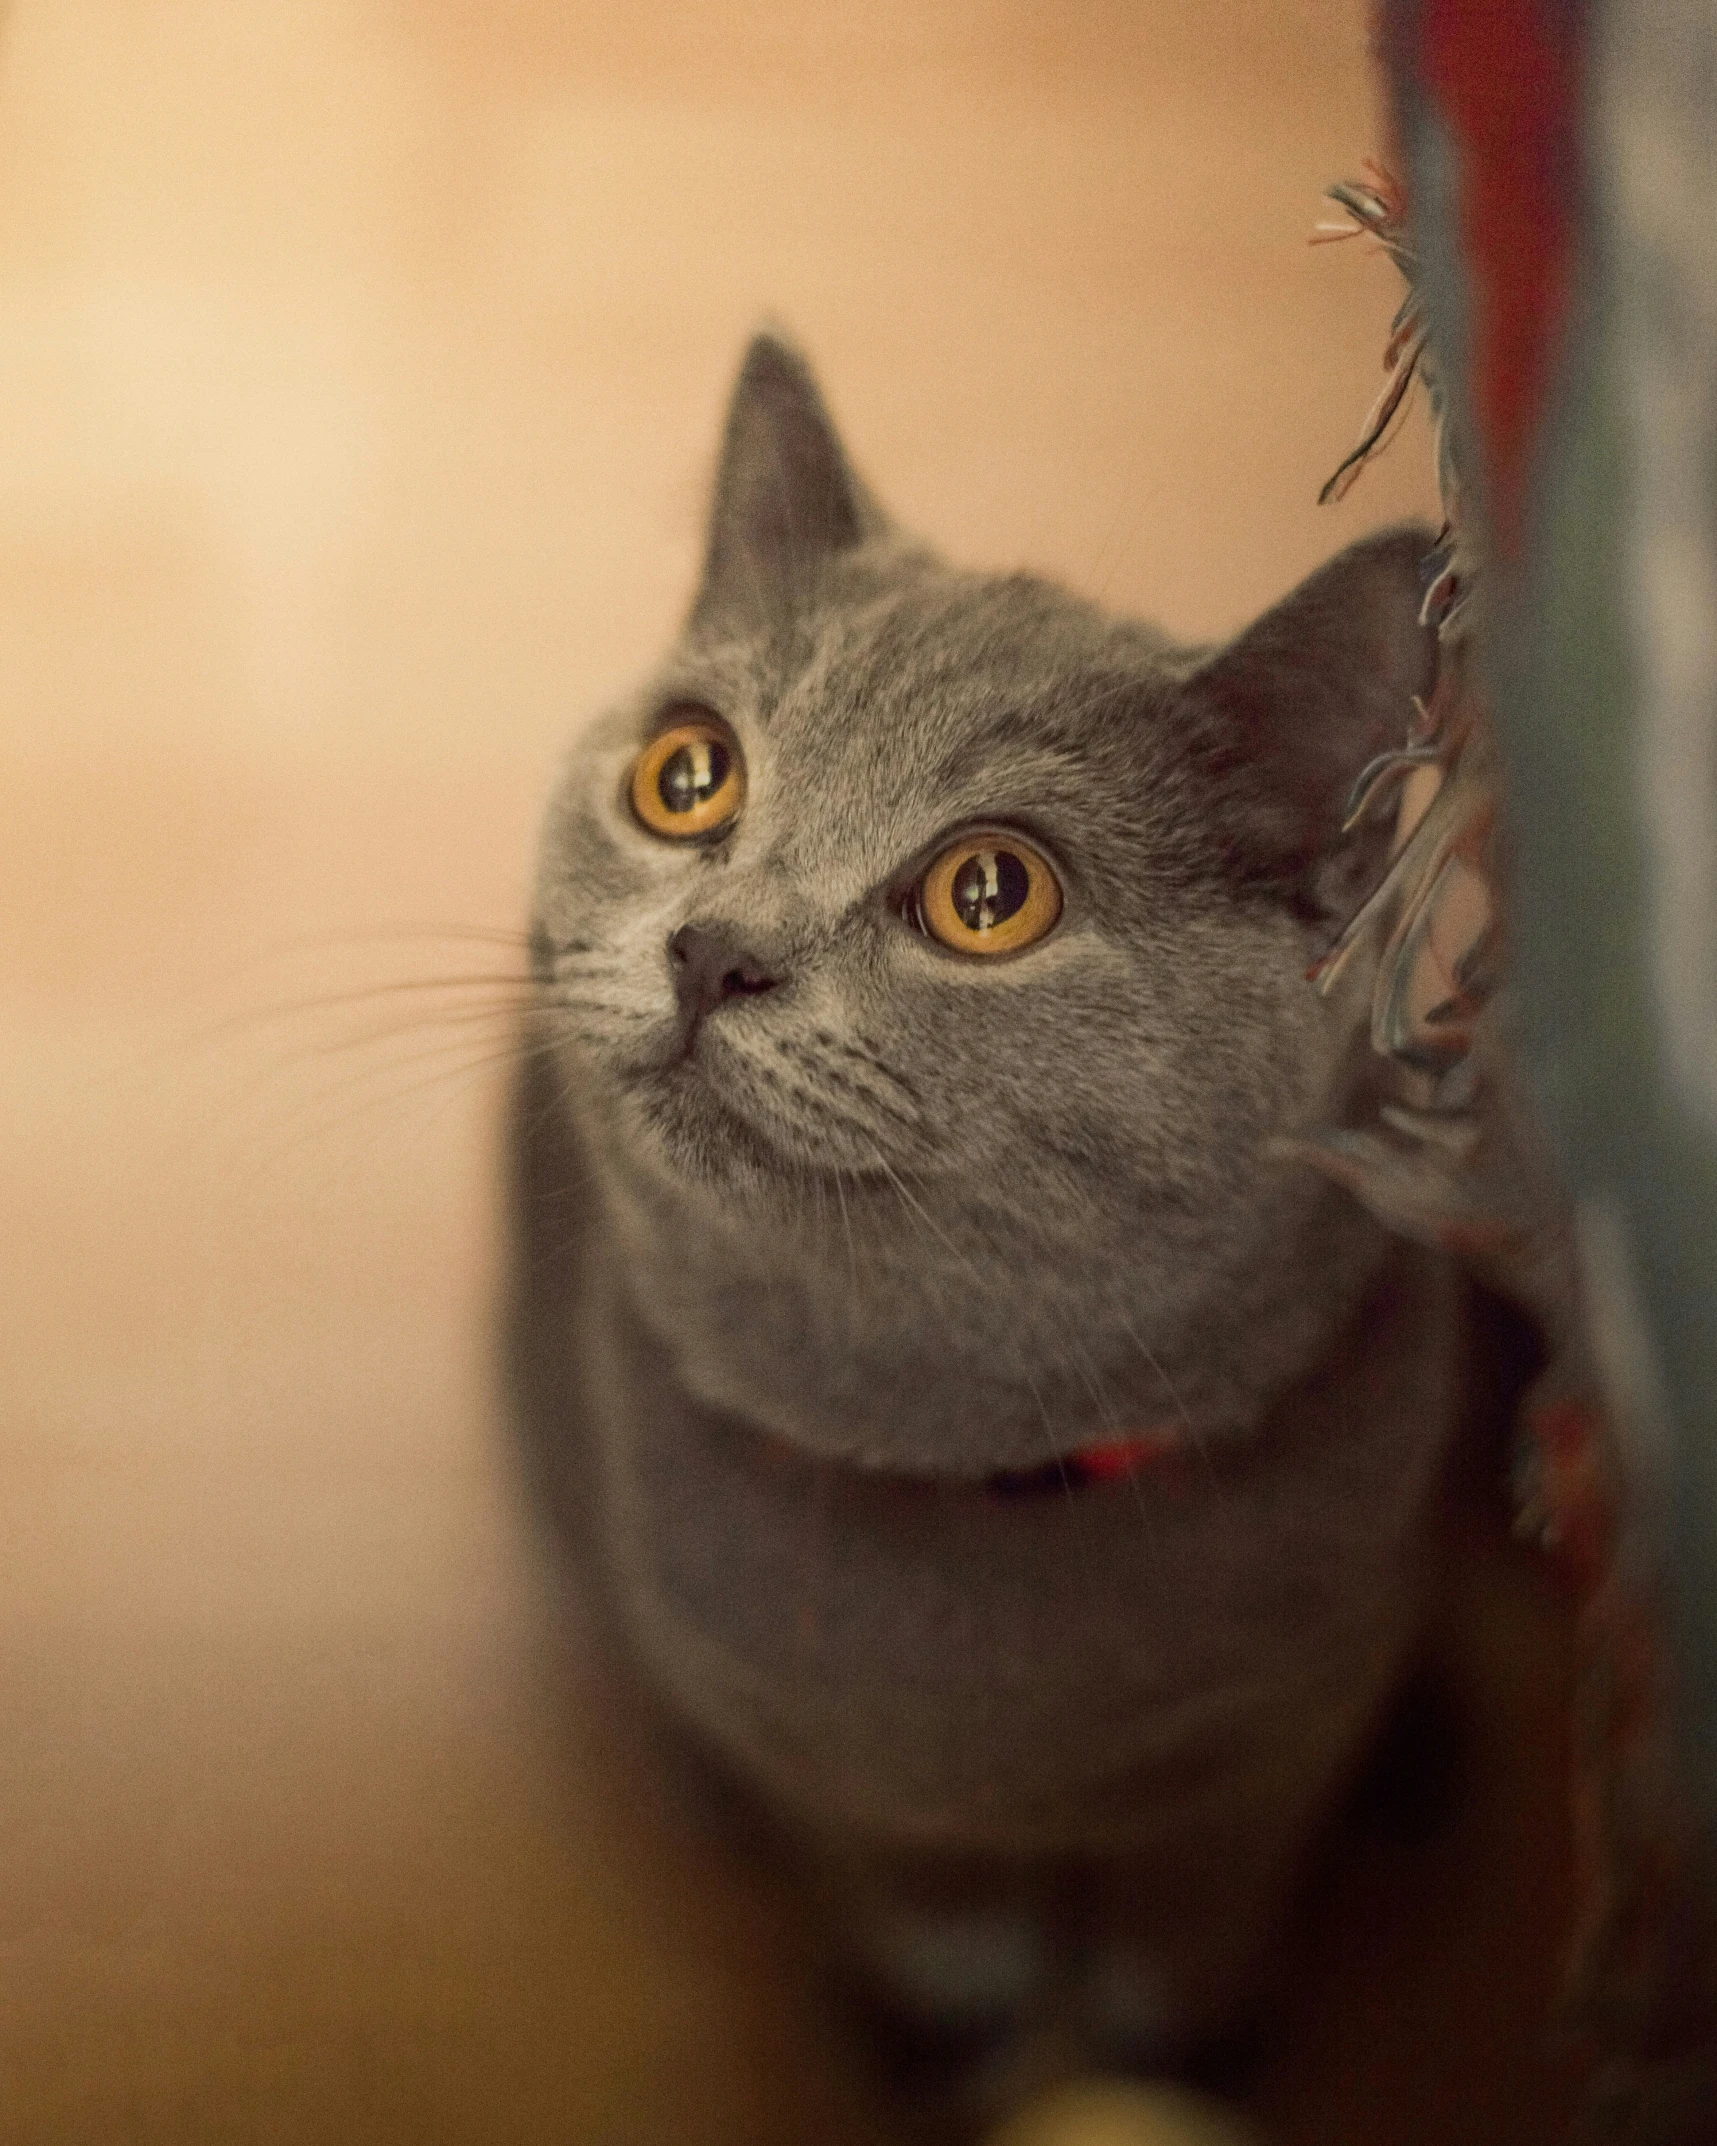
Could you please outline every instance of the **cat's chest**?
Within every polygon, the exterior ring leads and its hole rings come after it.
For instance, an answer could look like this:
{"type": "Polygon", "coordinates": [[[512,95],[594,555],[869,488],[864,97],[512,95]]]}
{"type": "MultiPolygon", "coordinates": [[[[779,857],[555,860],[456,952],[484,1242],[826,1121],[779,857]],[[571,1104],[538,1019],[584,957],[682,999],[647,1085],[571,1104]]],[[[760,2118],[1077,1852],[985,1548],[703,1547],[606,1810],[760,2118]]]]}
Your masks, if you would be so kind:
{"type": "Polygon", "coordinates": [[[798,1453],[686,1398],[657,1342],[629,1312],[612,1263],[593,1262],[577,1317],[599,1550],[617,1610],[654,1679],[700,1729],[793,1807],[900,1836],[1043,1847],[1125,1840],[1159,1821],[1161,1797],[1208,1798],[1213,1780],[1295,1742],[1350,1735],[1391,1675],[1415,1606],[1413,1549],[1453,1418],[1451,1284],[1437,1262],[1403,1249],[1328,1367],[1287,1400],[1256,1442],[1079,1488],[1024,1496],[870,1474],[798,1453]]]}

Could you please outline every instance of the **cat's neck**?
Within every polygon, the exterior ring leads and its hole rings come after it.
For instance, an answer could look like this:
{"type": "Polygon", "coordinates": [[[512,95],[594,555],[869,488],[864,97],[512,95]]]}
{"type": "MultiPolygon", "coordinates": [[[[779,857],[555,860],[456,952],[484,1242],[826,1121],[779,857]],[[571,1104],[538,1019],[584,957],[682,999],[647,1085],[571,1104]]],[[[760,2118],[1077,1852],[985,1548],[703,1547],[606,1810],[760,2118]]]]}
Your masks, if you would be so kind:
{"type": "Polygon", "coordinates": [[[1332,1348],[1385,1257],[1386,1237],[1351,1201],[1303,1172],[1284,1171],[1251,1236],[1213,1262],[1197,1217],[1153,1220],[1131,1243],[1009,1241],[1004,1217],[937,1212],[933,1194],[902,1185],[809,1187],[793,1220],[737,1214],[729,1206],[598,1164],[622,1290],[693,1398],[804,1448],[868,1465],[967,1476],[1033,1468],[1057,1456],[1181,1423],[1199,1440],[1243,1435],[1332,1348]]]}

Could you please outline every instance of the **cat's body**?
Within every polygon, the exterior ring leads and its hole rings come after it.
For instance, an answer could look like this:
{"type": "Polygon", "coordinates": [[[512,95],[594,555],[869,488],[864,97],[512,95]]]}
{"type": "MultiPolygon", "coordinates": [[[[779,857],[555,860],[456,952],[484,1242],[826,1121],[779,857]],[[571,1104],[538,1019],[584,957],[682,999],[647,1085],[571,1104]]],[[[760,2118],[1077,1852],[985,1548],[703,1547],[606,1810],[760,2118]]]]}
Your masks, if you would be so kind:
{"type": "Polygon", "coordinates": [[[1356,547],[1225,652],[1179,652],[1036,581],[961,575],[898,536],[853,478],[799,361],[760,340],[731,412],[704,583],[683,639],[651,686],[581,741],[549,819],[535,932],[540,996],[517,1116],[516,1377],[533,1465],[617,1641],[664,1704],[760,1796],[847,1900],[848,1937],[916,2000],[1021,2016],[1082,1976],[1095,2032],[1166,2044],[1220,2021],[1244,1989],[1320,1817],[1400,1675],[1415,1632],[1426,1524],[1462,1378],[1454,1278],[1269,1145],[1337,1110],[1358,1061],[1302,973],[1329,919],[1377,860],[1334,843],[1341,795],[1361,764],[1398,738],[1431,656],[1416,622],[1415,531],[1356,547]],[[924,927],[925,888],[959,849],[1053,881],[1053,924],[1018,953],[952,952],[924,927]],[[694,764],[708,797],[744,776],[730,820],[689,841],[659,807],[694,764]],[[639,754],[684,734],[692,748],[639,803],[639,754]]]}

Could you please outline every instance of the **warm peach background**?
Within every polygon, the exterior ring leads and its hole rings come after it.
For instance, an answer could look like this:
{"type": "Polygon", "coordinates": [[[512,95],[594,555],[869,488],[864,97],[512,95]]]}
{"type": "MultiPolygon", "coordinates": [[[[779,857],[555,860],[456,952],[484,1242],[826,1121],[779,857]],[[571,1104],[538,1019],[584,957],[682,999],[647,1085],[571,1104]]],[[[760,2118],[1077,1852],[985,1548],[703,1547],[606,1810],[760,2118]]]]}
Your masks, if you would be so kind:
{"type": "MultiPolygon", "coordinates": [[[[328,995],[434,975],[504,973],[508,951],[398,929],[519,925],[538,801],[568,727],[652,655],[687,593],[719,407],[747,328],[776,316],[813,351],[861,462],[897,509],[965,560],[1038,566],[1192,634],[1228,629],[1364,526],[1430,503],[1420,432],[1336,510],[1312,504],[1372,394],[1394,276],[1357,249],[1307,252],[1320,189],[1374,144],[1358,0],[1072,0],[727,0],[14,0],[0,67],[0,1526],[0,2136],[7,2141],[843,2141],[869,2121],[813,2022],[783,1906],[641,1798],[594,1722],[556,1729],[488,1382],[502,992],[455,999],[464,1020],[423,1024],[411,993],[312,1008],[328,995]]],[[[1516,2028],[1480,1997],[1427,2001],[1473,1902],[1498,1901],[1505,1956],[1544,1876],[1505,1785],[1499,1846],[1448,1855],[1387,1927],[1357,1895],[1288,2066],[1266,2088],[1287,2136],[1379,2140],[1536,2136],[1494,2059],[1516,2028]]]]}

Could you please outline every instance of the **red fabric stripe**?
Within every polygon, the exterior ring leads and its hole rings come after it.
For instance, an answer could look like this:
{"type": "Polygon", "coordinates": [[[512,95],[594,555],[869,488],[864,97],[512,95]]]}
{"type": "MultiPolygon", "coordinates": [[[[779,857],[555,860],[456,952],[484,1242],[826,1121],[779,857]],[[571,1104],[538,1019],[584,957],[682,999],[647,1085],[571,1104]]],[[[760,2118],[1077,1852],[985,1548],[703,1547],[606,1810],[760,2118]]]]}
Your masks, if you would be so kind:
{"type": "Polygon", "coordinates": [[[1416,71],[1462,151],[1458,212],[1460,245],[1468,268],[1472,329],[1470,393],[1483,446],[1488,508],[1497,547],[1505,556],[1516,556],[1533,442],[1560,347],[1572,270],[1578,171],[1577,131],[1582,66],[1573,9],[1557,0],[1423,0],[1416,71]]]}

